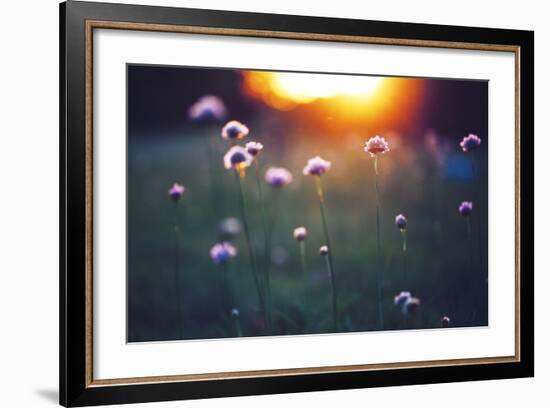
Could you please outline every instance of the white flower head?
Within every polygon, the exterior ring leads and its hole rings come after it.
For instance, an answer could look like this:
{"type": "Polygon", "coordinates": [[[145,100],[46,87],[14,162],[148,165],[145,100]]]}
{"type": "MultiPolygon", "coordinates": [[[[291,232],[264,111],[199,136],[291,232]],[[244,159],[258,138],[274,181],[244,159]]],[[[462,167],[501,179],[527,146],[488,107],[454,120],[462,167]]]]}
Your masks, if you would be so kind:
{"type": "Polygon", "coordinates": [[[376,156],[376,155],[381,153],[383,154],[390,151],[389,145],[383,137],[378,136],[374,136],[369,139],[365,144],[364,150],[366,153],[370,153],[372,157],[376,156]]]}
{"type": "Polygon", "coordinates": [[[331,162],[324,160],[320,156],[316,156],[316,157],[309,159],[306,165],[303,170],[303,175],[314,175],[319,176],[327,172],[331,167],[331,162]]]}
{"type": "Polygon", "coordinates": [[[241,146],[232,146],[227,152],[224,157],[224,165],[226,169],[233,169],[237,171],[242,174],[246,168],[250,166],[253,160],[253,156],[244,148],[241,146]]]}
{"type": "Polygon", "coordinates": [[[248,152],[252,155],[255,156],[260,153],[263,149],[263,144],[258,142],[252,141],[247,143],[246,143],[245,147],[248,152]]]}
{"type": "Polygon", "coordinates": [[[221,138],[228,140],[233,140],[240,139],[245,137],[249,134],[249,130],[247,126],[236,120],[233,120],[226,123],[221,132],[221,138]]]}
{"type": "Polygon", "coordinates": [[[301,226],[296,228],[295,227],[293,234],[295,240],[299,241],[303,241],[306,239],[307,235],[307,230],[305,227],[301,226]]]}

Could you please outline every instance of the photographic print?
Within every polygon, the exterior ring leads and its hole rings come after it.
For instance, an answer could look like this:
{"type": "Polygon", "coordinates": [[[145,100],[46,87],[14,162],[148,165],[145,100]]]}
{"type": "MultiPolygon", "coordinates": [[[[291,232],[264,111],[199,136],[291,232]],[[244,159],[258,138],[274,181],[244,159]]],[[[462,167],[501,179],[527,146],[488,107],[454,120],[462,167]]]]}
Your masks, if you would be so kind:
{"type": "Polygon", "coordinates": [[[373,76],[331,73],[289,72],[127,64],[127,342],[134,342],[344,333],[395,330],[437,330],[488,326],[488,82],[475,80],[373,76]]]}

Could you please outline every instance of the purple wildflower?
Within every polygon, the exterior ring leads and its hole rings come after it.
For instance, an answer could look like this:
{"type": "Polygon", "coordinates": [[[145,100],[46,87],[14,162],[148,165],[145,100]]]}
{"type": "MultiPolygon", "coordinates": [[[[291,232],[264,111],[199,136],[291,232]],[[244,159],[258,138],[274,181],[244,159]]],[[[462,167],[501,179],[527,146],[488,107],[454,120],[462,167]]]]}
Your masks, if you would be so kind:
{"type": "Polygon", "coordinates": [[[226,242],[222,243],[218,243],[213,246],[210,250],[210,256],[213,262],[217,264],[223,264],[227,262],[237,254],[237,250],[230,244],[226,242]]]}
{"type": "Polygon", "coordinates": [[[227,152],[224,157],[224,165],[226,169],[234,169],[240,172],[244,171],[245,168],[250,166],[253,160],[253,156],[248,153],[246,149],[240,146],[232,146],[227,152]]]}
{"type": "Polygon", "coordinates": [[[372,157],[376,156],[376,155],[381,153],[383,154],[390,151],[389,145],[383,137],[378,136],[374,136],[369,139],[365,144],[364,150],[366,153],[370,153],[372,157]]]}
{"type": "Polygon", "coordinates": [[[168,194],[171,199],[175,201],[178,201],[182,196],[185,190],[184,186],[177,183],[174,183],[170,189],[168,190],[168,194]]]}
{"type": "Polygon", "coordinates": [[[223,101],[219,97],[211,95],[204,95],[197,100],[189,109],[188,114],[190,119],[198,121],[222,121],[227,115],[227,111],[223,101]]]}
{"type": "Polygon", "coordinates": [[[397,227],[401,230],[405,230],[408,222],[407,218],[404,215],[400,214],[395,217],[395,223],[397,227]]]}
{"type": "Polygon", "coordinates": [[[255,156],[260,152],[263,150],[263,144],[258,142],[252,141],[247,143],[246,143],[245,147],[248,152],[249,153],[253,156],[255,156]]]}
{"type": "Polygon", "coordinates": [[[329,170],[331,166],[331,162],[324,160],[320,156],[316,156],[316,157],[309,159],[307,165],[304,167],[303,172],[304,175],[314,175],[319,176],[325,173],[329,170]]]}
{"type": "Polygon", "coordinates": [[[277,187],[282,187],[292,182],[293,178],[292,174],[286,169],[281,167],[270,167],[265,174],[265,180],[270,186],[277,187]]]}
{"type": "Polygon", "coordinates": [[[411,299],[411,293],[407,291],[403,291],[394,297],[394,304],[399,306],[403,306],[410,297],[411,299]]]}
{"type": "Polygon", "coordinates": [[[458,209],[459,211],[462,216],[469,216],[471,213],[473,209],[473,203],[470,201],[465,201],[461,203],[458,209]]]}
{"type": "Polygon", "coordinates": [[[299,241],[303,241],[306,239],[307,235],[307,230],[305,227],[301,226],[296,228],[295,227],[293,234],[295,240],[299,241]]]}
{"type": "Polygon", "coordinates": [[[248,127],[241,123],[235,120],[232,120],[225,124],[221,132],[221,136],[223,139],[230,140],[240,139],[246,137],[249,133],[248,127]]]}
{"type": "Polygon", "coordinates": [[[474,150],[481,144],[481,140],[477,135],[473,134],[469,134],[468,136],[464,137],[460,143],[460,146],[464,152],[468,152],[474,150]]]}

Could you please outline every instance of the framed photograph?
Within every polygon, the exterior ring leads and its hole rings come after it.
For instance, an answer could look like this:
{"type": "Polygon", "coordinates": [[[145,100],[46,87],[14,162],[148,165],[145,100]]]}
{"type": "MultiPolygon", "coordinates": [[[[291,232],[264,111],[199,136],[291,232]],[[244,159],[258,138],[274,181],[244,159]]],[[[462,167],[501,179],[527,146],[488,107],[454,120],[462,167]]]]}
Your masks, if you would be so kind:
{"type": "Polygon", "coordinates": [[[533,279],[534,167],[533,163],[534,33],[527,31],[262,14],[68,1],[60,7],[60,169],[61,196],[60,311],[60,404],[78,406],[522,377],[534,375],[533,279]]]}

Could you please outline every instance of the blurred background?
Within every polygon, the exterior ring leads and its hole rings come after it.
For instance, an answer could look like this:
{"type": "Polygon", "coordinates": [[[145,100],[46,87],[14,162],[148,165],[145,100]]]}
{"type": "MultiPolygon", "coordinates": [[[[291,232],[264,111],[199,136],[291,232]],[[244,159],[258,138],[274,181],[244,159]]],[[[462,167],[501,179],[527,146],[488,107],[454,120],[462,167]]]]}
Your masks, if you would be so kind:
{"type": "Polygon", "coordinates": [[[232,144],[219,136],[225,121],[236,119],[250,127],[250,135],[238,142],[258,141],[264,144],[259,160],[264,202],[260,204],[254,168],[248,170],[244,185],[256,255],[263,258],[262,207],[269,219],[275,217],[269,260],[273,322],[272,334],[308,334],[332,332],[330,286],[324,258],[319,255],[319,247],[325,243],[313,178],[301,175],[308,158],[319,155],[333,164],[323,178],[339,308],[339,331],[379,330],[377,314],[376,202],[373,159],[363,151],[364,142],[378,133],[388,141],[391,151],[379,157],[381,205],[382,301],[386,330],[440,328],[443,315],[451,318],[451,327],[487,325],[487,149],[488,83],[475,81],[286,73],[138,65],[128,65],[128,342],[232,337],[236,335],[228,312],[227,279],[232,293],[232,306],[238,309],[242,336],[266,335],[250,269],[244,233],[231,239],[238,252],[228,268],[213,263],[209,256],[210,247],[224,240],[219,223],[229,216],[240,220],[238,188],[233,172],[223,168],[223,156],[232,144]],[[215,95],[224,102],[226,117],[191,118],[189,109],[204,95],[215,95]],[[281,189],[272,189],[262,180],[266,168],[279,165],[292,171],[294,182],[281,189]],[[299,244],[292,237],[293,228],[303,225],[310,231],[305,242],[307,273],[305,280],[301,271],[299,244]],[[401,291],[409,291],[422,302],[413,314],[404,314],[393,298],[401,291]],[[407,276],[404,271],[401,235],[393,220],[399,212],[407,216],[407,276]],[[479,135],[483,142],[475,152],[463,153],[458,143],[470,132],[479,135]],[[186,187],[177,212],[167,192],[174,182],[186,187]],[[474,201],[470,235],[465,217],[459,215],[458,206],[465,200],[474,201]],[[179,252],[174,239],[174,223],[180,227],[179,252]]]}

